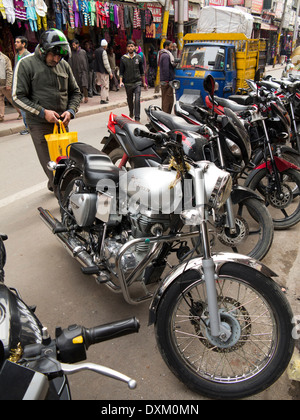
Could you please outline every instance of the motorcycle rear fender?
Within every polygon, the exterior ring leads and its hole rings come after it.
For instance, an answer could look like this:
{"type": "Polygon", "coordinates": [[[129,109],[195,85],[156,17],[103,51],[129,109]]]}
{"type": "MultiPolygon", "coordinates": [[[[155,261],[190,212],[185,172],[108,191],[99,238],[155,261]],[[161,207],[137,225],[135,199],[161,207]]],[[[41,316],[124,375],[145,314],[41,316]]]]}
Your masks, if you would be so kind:
{"type": "Polygon", "coordinates": [[[102,150],[104,153],[108,154],[117,148],[121,147],[120,146],[119,142],[116,139],[116,138],[111,135],[110,136],[106,136],[101,140],[100,144],[103,144],[104,146],[102,150]]]}
{"type": "Polygon", "coordinates": [[[58,185],[59,181],[64,173],[66,169],[68,160],[67,158],[63,158],[59,160],[57,168],[56,168],[53,181],[54,185],[58,185]]]}
{"type": "Polygon", "coordinates": [[[257,199],[263,202],[265,202],[264,201],[263,197],[259,195],[259,194],[247,187],[241,186],[234,186],[233,190],[231,193],[232,204],[238,204],[246,199],[251,198],[257,199]]]}
{"type": "MultiPolygon", "coordinates": [[[[199,273],[199,278],[201,278],[203,274],[203,258],[198,257],[193,259],[188,262],[184,262],[171,271],[156,291],[152,299],[149,310],[149,325],[155,324],[157,311],[161,300],[169,287],[185,272],[189,271],[192,273],[196,271],[199,273]]],[[[228,263],[232,263],[247,267],[248,269],[253,271],[253,273],[258,272],[267,277],[276,277],[278,275],[261,262],[244,255],[233,253],[220,253],[212,256],[215,266],[216,275],[222,274],[221,270],[224,265],[228,263]]]]}

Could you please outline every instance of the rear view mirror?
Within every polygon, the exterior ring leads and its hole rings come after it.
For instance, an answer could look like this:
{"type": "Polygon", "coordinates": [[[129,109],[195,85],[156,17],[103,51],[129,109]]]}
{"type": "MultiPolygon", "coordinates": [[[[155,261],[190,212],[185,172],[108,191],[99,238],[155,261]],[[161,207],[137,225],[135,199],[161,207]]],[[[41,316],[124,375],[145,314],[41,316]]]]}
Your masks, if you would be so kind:
{"type": "Polygon", "coordinates": [[[209,75],[205,77],[203,84],[204,89],[212,96],[214,95],[215,87],[215,81],[212,75],[209,75]]]}

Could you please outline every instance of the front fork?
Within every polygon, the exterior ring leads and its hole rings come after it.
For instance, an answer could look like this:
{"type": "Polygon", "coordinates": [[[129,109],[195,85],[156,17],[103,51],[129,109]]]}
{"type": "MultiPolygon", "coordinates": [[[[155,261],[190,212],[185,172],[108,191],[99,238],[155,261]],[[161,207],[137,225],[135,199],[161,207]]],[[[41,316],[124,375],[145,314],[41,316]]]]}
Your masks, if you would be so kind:
{"type": "MultiPolygon", "coordinates": [[[[266,138],[268,148],[269,152],[271,168],[272,172],[272,176],[275,182],[276,193],[281,200],[283,196],[280,179],[279,175],[273,153],[272,148],[268,134],[266,126],[265,121],[266,120],[262,119],[262,123],[264,130],[266,138]]],[[[268,164],[267,167],[268,169],[268,164]]]]}
{"type": "Polygon", "coordinates": [[[203,280],[205,281],[207,297],[207,302],[209,315],[211,336],[218,337],[223,341],[227,341],[231,335],[231,331],[222,324],[218,304],[216,282],[217,278],[216,269],[211,253],[206,216],[205,214],[204,197],[202,194],[204,193],[203,184],[203,169],[197,169],[199,176],[195,175],[195,181],[196,201],[199,212],[201,222],[200,225],[202,238],[203,252],[203,280]]]}

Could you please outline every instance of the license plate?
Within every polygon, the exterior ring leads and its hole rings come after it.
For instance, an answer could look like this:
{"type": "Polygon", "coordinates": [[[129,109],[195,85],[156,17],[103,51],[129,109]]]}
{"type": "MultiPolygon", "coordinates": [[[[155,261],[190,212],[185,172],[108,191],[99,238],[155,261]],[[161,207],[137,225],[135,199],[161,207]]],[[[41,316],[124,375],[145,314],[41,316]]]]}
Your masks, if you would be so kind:
{"type": "Polygon", "coordinates": [[[204,78],[205,76],[205,71],[203,71],[197,70],[199,71],[195,71],[195,73],[194,77],[200,78],[204,78]]]}

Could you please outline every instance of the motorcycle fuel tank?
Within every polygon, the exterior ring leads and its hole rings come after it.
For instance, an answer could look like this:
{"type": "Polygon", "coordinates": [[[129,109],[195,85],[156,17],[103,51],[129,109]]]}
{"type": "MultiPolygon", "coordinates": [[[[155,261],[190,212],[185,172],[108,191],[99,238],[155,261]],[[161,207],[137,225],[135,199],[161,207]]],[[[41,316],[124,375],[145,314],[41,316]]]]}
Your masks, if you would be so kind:
{"type": "Polygon", "coordinates": [[[163,165],[158,167],[144,168],[139,168],[131,170],[126,174],[127,178],[127,186],[128,208],[131,213],[136,213],[144,209],[159,213],[168,214],[172,213],[181,208],[182,194],[182,189],[180,179],[177,179],[177,172],[173,170],[168,169],[168,166],[163,165]]]}

